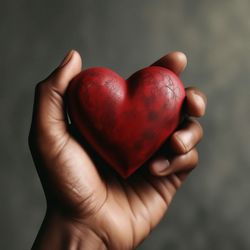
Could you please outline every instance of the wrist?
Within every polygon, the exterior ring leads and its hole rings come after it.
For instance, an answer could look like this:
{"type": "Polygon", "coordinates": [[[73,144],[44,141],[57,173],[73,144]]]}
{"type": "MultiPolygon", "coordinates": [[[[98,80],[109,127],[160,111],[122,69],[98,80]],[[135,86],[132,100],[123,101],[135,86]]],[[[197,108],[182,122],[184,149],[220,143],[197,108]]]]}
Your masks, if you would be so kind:
{"type": "Polygon", "coordinates": [[[53,249],[55,250],[68,249],[72,250],[77,249],[82,249],[86,250],[90,249],[96,249],[100,250],[107,249],[106,245],[102,239],[97,234],[94,230],[87,226],[83,224],[70,219],[63,216],[58,213],[51,212],[47,211],[43,222],[36,239],[32,248],[34,250],[42,250],[53,249]]]}

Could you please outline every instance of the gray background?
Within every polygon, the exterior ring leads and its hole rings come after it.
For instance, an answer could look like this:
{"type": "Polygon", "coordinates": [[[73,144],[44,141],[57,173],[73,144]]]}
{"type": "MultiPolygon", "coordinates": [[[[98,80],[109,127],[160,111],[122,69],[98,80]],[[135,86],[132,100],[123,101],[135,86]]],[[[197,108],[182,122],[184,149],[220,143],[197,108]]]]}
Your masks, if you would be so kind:
{"type": "Polygon", "coordinates": [[[169,51],[180,50],[187,54],[189,61],[188,67],[182,77],[186,85],[196,85],[208,95],[209,105],[206,117],[202,120],[205,130],[205,137],[200,146],[200,164],[176,196],[166,216],[157,228],[141,246],[140,250],[147,249],[250,249],[250,180],[249,134],[250,112],[250,56],[250,4],[248,0],[197,1],[193,0],[153,1],[146,0],[140,1],[65,1],[9,0],[0,2],[0,110],[1,116],[0,129],[1,133],[0,148],[1,159],[0,174],[0,249],[29,249],[41,223],[45,209],[45,202],[40,183],[33,165],[27,144],[27,138],[31,115],[34,86],[54,68],[69,49],[76,48],[84,58],[86,67],[95,66],[108,66],[126,77],[136,70],[149,64],[169,51]]]}

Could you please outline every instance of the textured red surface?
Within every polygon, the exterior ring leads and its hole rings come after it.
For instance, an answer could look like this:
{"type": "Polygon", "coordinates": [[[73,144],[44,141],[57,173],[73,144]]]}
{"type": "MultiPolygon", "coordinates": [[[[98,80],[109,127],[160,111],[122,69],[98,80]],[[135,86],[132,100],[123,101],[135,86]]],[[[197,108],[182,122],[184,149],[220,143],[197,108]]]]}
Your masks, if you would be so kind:
{"type": "Polygon", "coordinates": [[[83,71],[72,80],[67,92],[68,96],[68,107],[69,115],[75,127],[80,133],[102,157],[108,163],[123,177],[128,177],[153,155],[176,128],[180,121],[182,104],[185,97],[185,91],[182,83],[178,77],[171,71],[161,67],[156,66],[152,66],[143,69],[133,74],[129,79],[125,80],[116,73],[109,69],[100,67],[96,68],[91,68],[83,71]]]}

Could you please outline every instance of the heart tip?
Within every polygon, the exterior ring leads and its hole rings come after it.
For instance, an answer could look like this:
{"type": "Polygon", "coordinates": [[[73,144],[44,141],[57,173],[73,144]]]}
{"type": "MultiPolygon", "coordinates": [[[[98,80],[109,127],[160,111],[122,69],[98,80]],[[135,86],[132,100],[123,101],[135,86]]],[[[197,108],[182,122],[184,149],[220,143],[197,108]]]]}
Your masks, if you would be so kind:
{"type": "Polygon", "coordinates": [[[118,171],[118,174],[124,179],[128,179],[135,171],[136,170],[132,171],[118,171]]]}

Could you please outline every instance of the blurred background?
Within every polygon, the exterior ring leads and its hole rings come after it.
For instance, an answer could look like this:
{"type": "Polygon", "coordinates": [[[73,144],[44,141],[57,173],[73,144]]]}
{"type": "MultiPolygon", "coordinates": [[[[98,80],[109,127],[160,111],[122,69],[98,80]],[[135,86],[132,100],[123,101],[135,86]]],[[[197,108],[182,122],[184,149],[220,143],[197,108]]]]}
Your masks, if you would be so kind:
{"type": "Polygon", "coordinates": [[[45,210],[45,201],[41,186],[35,170],[27,144],[27,139],[30,123],[35,84],[46,76],[56,67],[67,51],[73,48],[78,50],[84,58],[85,67],[98,66],[110,67],[126,78],[135,71],[149,64],[170,51],[177,50],[185,52],[188,58],[188,66],[182,77],[186,86],[195,85],[207,94],[209,103],[206,117],[201,120],[205,130],[205,137],[199,147],[200,155],[200,164],[177,194],[164,219],[145,242],[138,248],[142,250],[159,249],[192,250],[250,249],[250,155],[250,58],[250,0],[213,0],[207,1],[183,0],[163,1],[165,0],[123,1],[108,0],[104,1],[90,0],[72,1],[0,0],[0,110],[1,116],[0,129],[1,133],[0,148],[1,159],[0,166],[0,249],[30,249],[42,221],[45,210]]]}

